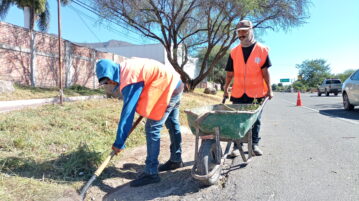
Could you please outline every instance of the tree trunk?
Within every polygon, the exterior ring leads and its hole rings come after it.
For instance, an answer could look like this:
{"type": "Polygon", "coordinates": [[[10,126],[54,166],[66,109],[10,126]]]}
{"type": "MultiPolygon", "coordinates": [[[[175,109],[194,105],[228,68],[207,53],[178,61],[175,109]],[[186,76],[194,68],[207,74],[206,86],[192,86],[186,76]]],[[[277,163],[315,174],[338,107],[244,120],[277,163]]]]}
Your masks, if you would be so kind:
{"type": "Polygon", "coordinates": [[[35,61],[36,57],[35,48],[35,37],[36,33],[32,30],[30,30],[30,62],[30,71],[31,75],[30,76],[31,82],[31,86],[35,87],[36,85],[36,65],[35,61]]]}
{"type": "Polygon", "coordinates": [[[35,61],[36,57],[35,50],[35,39],[36,33],[34,32],[35,16],[35,12],[33,8],[31,7],[25,7],[24,9],[25,23],[23,24],[28,25],[29,31],[30,47],[30,80],[31,86],[35,87],[36,85],[36,65],[35,61]],[[29,16],[29,19],[26,19],[26,16],[29,16]]]}
{"type": "Polygon", "coordinates": [[[190,80],[184,81],[185,88],[185,92],[190,92],[194,91],[194,90],[199,83],[198,81],[192,79],[188,79],[190,80]]]}

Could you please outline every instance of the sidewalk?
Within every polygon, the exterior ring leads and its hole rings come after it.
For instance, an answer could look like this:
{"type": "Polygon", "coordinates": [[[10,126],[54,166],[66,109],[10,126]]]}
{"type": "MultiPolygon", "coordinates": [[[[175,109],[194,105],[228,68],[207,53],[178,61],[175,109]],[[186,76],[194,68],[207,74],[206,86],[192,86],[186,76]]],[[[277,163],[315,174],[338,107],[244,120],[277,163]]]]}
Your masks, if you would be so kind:
{"type": "MultiPolygon", "coordinates": [[[[44,99],[34,99],[24,100],[4,101],[0,101],[0,113],[11,112],[9,111],[19,110],[28,107],[35,107],[40,106],[46,104],[52,104],[59,103],[59,98],[48,98],[44,99]]],[[[95,95],[93,96],[84,96],[66,97],[64,98],[64,102],[70,102],[87,100],[96,99],[101,99],[106,97],[105,95],[99,96],[101,95],[95,95]]]]}

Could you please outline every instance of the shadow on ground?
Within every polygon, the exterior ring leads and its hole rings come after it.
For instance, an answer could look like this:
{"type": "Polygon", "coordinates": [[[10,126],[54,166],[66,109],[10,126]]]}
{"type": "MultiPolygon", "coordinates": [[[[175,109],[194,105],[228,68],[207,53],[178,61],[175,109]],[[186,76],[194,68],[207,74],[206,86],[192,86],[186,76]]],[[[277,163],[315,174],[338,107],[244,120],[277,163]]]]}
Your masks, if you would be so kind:
{"type": "Polygon", "coordinates": [[[44,180],[47,179],[63,183],[64,182],[80,181],[89,179],[95,170],[98,165],[101,161],[101,153],[92,151],[88,149],[87,145],[80,145],[75,151],[66,153],[59,155],[56,159],[44,161],[37,161],[32,157],[22,156],[20,155],[16,157],[8,157],[0,160],[2,167],[1,171],[7,173],[11,174],[15,174],[18,176],[44,180]]]}
{"type": "MultiPolygon", "coordinates": [[[[186,163],[184,168],[179,169],[175,171],[160,173],[161,181],[160,183],[152,184],[140,187],[130,187],[128,182],[110,190],[110,188],[106,189],[105,190],[102,186],[101,189],[109,193],[102,199],[107,201],[124,200],[150,200],[158,198],[172,197],[176,200],[175,198],[190,193],[194,193],[199,191],[204,186],[197,181],[191,178],[191,168],[194,162],[189,162],[191,163],[186,163]]],[[[135,179],[140,173],[143,169],[143,167],[135,164],[124,164],[124,167],[119,170],[116,176],[131,179],[135,179]],[[129,174],[126,172],[130,171],[132,172],[133,169],[140,170],[135,174],[129,174]]]]}
{"type": "Polygon", "coordinates": [[[316,95],[318,94],[317,93],[309,95],[309,97],[325,98],[332,98],[341,97],[341,93],[340,93],[336,96],[333,94],[329,94],[331,95],[327,96],[324,94],[323,94],[320,96],[316,95]]]}
{"type": "Polygon", "coordinates": [[[332,117],[337,117],[350,120],[359,120],[359,109],[356,109],[352,111],[347,111],[343,109],[321,109],[323,110],[319,110],[319,112],[320,114],[332,117]]]}
{"type": "Polygon", "coordinates": [[[314,108],[319,108],[319,110],[324,109],[328,109],[326,108],[331,109],[343,109],[343,105],[342,104],[338,104],[337,103],[333,104],[318,104],[314,105],[314,108]]]}

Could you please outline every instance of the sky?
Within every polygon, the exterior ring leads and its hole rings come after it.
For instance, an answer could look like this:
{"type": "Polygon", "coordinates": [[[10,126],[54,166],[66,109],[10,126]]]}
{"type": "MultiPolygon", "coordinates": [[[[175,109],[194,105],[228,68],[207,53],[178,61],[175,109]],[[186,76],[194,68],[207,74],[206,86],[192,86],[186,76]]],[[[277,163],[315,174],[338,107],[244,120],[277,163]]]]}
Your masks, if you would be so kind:
{"type": "MultiPolygon", "coordinates": [[[[359,63],[356,57],[359,57],[359,0],[313,0],[309,8],[309,17],[304,25],[295,27],[288,31],[274,30],[276,31],[269,30],[260,35],[259,41],[270,48],[269,54],[272,64],[270,68],[270,72],[272,83],[279,83],[280,79],[288,78],[292,80],[296,80],[298,71],[295,65],[300,64],[306,60],[319,59],[325,59],[330,66],[332,73],[337,74],[349,69],[359,69],[359,63]]],[[[136,44],[143,44],[156,43],[128,30],[118,26],[110,26],[102,24],[95,15],[73,3],[68,6],[61,8],[62,22],[62,37],[73,42],[104,42],[112,39],[117,40],[125,41],[136,44]]],[[[20,26],[24,26],[23,11],[15,7],[12,6],[5,18],[0,20],[20,26]]],[[[50,0],[50,25],[48,33],[57,34],[57,1],[50,0]]]]}

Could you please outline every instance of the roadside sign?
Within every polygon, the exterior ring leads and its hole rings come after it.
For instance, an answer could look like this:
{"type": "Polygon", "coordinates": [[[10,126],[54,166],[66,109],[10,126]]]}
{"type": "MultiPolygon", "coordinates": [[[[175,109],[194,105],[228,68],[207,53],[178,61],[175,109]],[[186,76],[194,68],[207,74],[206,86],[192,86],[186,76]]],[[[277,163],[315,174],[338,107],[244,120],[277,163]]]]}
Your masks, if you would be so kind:
{"type": "Polygon", "coordinates": [[[288,78],[283,78],[285,79],[280,79],[280,82],[290,82],[290,79],[288,78]]]}

